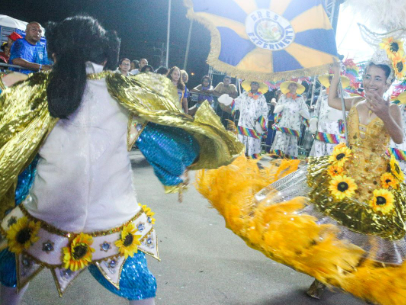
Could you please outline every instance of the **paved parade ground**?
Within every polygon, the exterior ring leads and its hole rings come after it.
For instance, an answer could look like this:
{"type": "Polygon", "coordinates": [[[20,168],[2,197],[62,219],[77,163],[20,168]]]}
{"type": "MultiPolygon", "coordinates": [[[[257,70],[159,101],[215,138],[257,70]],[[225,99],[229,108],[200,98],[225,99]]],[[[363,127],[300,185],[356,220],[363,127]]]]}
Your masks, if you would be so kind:
{"type": "MultiPolygon", "coordinates": [[[[165,195],[163,189],[151,168],[139,151],[133,151],[131,155],[134,172],[134,181],[139,201],[150,206],[155,213],[156,222],[155,226],[158,233],[161,262],[148,258],[149,267],[157,279],[158,287],[156,305],[287,305],[291,304],[312,305],[358,305],[363,303],[346,294],[326,292],[321,301],[309,299],[304,292],[312,282],[311,278],[272,261],[259,252],[251,249],[238,237],[225,227],[223,218],[213,209],[208,208],[208,204],[192,185],[185,195],[183,203],[177,203],[177,195],[165,195]]],[[[115,305],[128,304],[128,302],[112,294],[96,282],[87,270],[68,288],[63,298],[59,298],[50,271],[45,270],[32,281],[23,301],[24,305],[76,304],[85,305],[115,305]]],[[[191,174],[192,181],[195,174],[191,174]]]]}

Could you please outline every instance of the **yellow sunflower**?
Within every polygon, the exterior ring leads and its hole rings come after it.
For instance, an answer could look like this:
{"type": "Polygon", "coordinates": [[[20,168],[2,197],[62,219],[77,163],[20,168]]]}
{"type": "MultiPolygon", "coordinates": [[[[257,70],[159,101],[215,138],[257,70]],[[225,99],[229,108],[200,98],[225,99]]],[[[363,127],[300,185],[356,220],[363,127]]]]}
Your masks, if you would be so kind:
{"type": "Polygon", "coordinates": [[[21,254],[25,250],[26,250],[39,239],[38,232],[40,228],[40,222],[31,221],[26,217],[21,217],[16,223],[12,224],[7,232],[8,247],[10,251],[16,254],[21,254]]]}
{"type": "Polygon", "coordinates": [[[344,171],[343,167],[336,164],[332,164],[334,165],[330,165],[327,170],[328,173],[331,177],[335,177],[341,175],[344,171]]]}
{"type": "Polygon", "coordinates": [[[340,166],[341,168],[351,155],[352,152],[351,151],[344,143],[337,145],[334,149],[332,154],[329,158],[329,161],[334,164],[340,166]]]}
{"type": "Polygon", "coordinates": [[[390,164],[391,172],[394,176],[396,178],[401,182],[403,182],[405,178],[403,173],[399,165],[399,164],[393,154],[391,155],[390,164]]]}
{"type": "Polygon", "coordinates": [[[397,179],[390,173],[384,173],[381,177],[381,184],[383,188],[387,189],[390,187],[394,188],[395,189],[398,187],[399,183],[397,179]]]}
{"type": "Polygon", "coordinates": [[[390,212],[394,209],[394,198],[393,194],[389,191],[384,189],[380,189],[378,190],[374,190],[373,195],[373,197],[369,204],[375,212],[379,211],[384,214],[388,214],[390,212]]]}
{"type": "Polygon", "coordinates": [[[143,210],[146,215],[147,215],[147,219],[149,223],[154,224],[155,224],[155,219],[151,216],[155,215],[155,213],[151,211],[151,210],[147,205],[143,205],[139,204],[143,210]]]}
{"type": "Polygon", "coordinates": [[[92,260],[92,253],[96,251],[91,246],[93,242],[92,236],[84,233],[80,233],[71,241],[69,246],[63,248],[63,261],[65,269],[70,269],[71,271],[75,271],[80,270],[86,267],[92,260]]]}
{"type": "Polygon", "coordinates": [[[395,55],[392,60],[394,71],[395,69],[395,74],[397,78],[401,79],[405,76],[406,72],[406,58],[403,56],[404,55],[399,53],[395,55]]]}
{"type": "Polygon", "coordinates": [[[403,42],[399,40],[394,39],[393,37],[388,37],[390,38],[385,38],[381,44],[380,42],[380,47],[386,51],[389,57],[393,57],[394,56],[397,54],[403,54],[403,42]]]}
{"type": "Polygon", "coordinates": [[[356,189],[358,188],[354,180],[350,177],[338,175],[338,176],[334,177],[330,182],[329,189],[334,198],[338,200],[342,200],[347,197],[347,198],[351,198],[354,194],[356,189]]]}
{"type": "Polygon", "coordinates": [[[133,257],[134,253],[137,253],[138,249],[138,245],[142,244],[141,243],[139,239],[140,239],[141,235],[137,235],[136,232],[138,231],[134,224],[135,223],[130,222],[128,225],[124,226],[121,232],[121,238],[115,242],[115,245],[119,248],[119,252],[125,256],[126,259],[129,256],[133,257]]]}

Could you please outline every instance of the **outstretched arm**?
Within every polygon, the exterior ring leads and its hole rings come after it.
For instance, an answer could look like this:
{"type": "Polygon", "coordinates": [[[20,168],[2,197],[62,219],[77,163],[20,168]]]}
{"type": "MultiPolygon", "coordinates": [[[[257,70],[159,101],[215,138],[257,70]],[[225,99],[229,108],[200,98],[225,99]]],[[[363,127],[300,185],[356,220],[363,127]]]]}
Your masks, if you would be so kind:
{"type": "MultiPolygon", "coordinates": [[[[338,92],[338,88],[340,76],[340,68],[339,63],[335,63],[334,68],[333,66],[334,71],[334,75],[332,81],[331,79],[330,89],[328,97],[328,103],[330,107],[340,110],[342,110],[342,102],[340,97],[337,92],[338,92]]],[[[349,111],[355,103],[359,101],[359,99],[357,98],[350,98],[348,99],[344,99],[345,105],[345,111],[349,111]]]]}

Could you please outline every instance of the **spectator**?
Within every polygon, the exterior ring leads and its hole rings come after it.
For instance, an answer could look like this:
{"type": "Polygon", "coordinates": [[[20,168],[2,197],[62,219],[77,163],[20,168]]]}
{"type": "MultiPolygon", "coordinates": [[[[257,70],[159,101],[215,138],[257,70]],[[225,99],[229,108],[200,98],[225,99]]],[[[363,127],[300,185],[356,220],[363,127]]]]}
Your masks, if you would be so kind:
{"type": "Polygon", "coordinates": [[[11,33],[8,37],[8,39],[7,43],[10,50],[11,50],[11,48],[14,42],[19,39],[20,39],[24,38],[19,34],[15,32],[11,33]]]}
{"type": "Polygon", "coordinates": [[[188,77],[189,77],[187,72],[185,70],[181,70],[181,75],[183,83],[184,81],[185,87],[185,97],[187,100],[190,96],[190,93],[186,85],[188,82],[188,77]]]}
{"type": "Polygon", "coordinates": [[[150,72],[154,72],[153,67],[150,65],[146,65],[142,67],[140,71],[142,73],[150,72]]]}
{"type": "Polygon", "coordinates": [[[158,74],[165,75],[167,75],[168,71],[168,68],[164,66],[160,66],[155,72],[158,74]]]}
{"type": "Polygon", "coordinates": [[[169,70],[167,76],[172,82],[177,89],[178,93],[180,106],[187,115],[188,112],[188,102],[186,98],[185,97],[185,86],[183,82],[181,76],[181,72],[180,70],[176,65],[169,70]]]}
{"type": "Polygon", "coordinates": [[[138,69],[139,65],[139,61],[137,60],[132,60],[131,63],[131,71],[136,70],[134,69],[138,69]]]}
{"type": "Polygon", "coordinates": [[[144,66],[148,65],[148,60],[146,58],[142,58],[141,60],[140,58],[139,65],[138,69],[131,70],[131,73],[134,75],[138,74],[144,66]]]}
{"type": "MultiPolygon", "coordinates": [[[[47,52],[45,44],[41,43],[40,41],[42,33],[42,29],[39,23],[35,22],[29,22],[26,28],[26,34],[25,38],[16,40],[11,48],[10,55],[9,63],[23,67],[20,72],[27,74],[34,72],[32,71],[49,70],[52,68],[51,63],[48,58],[47,52]]],[[[18,70],[20,69],[11,68],[11,70],[18,70]]]]}
{"type": "Polygon", "coordinates": [[[236,86],[233,84],[231,84],[231,77],[226,75],[225,75],[222,83],[221,81],[215,88],[213,92],[214,95],[219,96],[224,95],[222,94],[227,94],[231,97],[233,98],[237,98],[238,94],[236,86]]]}
{"type": "Polygon", "coordinates": [[[130,71],[131,63],[130,59],[126,58],[122,58],[119,62],[119,66],[116,72],[121,74],[125,76],[129,76],[133,75],[128,71],[130,71]]]}
{"type": "Polygon", "coordinates": [[[7,41],[6,43],[5,41],[1,46],[0,49],[1,49],[0,56],[0,62],[3,63],[8,63],[9,59],[10,52],[7,41]]]}
{"type": "Polygon", "coordinates": [[[192,89],[191,92],[198,93],[198,100],[197,102],[189,111],[191,115],[194,115],[197,110],[203,102],[207,100],[213,108],[213,98],[212,94],[213,92],[213,88],[211,85],[211,81],[210,76],[206,75],[202,77],[201,84],[192,89]]]}
{"type": "Polygon", "coordinates": [[[10,50],[14,42],[18,39],[24,38],[22,36],[15,32],[14,32],[8,36],[8,41],[3,43],[1,47],[0,57],[0,61],[8,64],[10,55],[10,50]]]}

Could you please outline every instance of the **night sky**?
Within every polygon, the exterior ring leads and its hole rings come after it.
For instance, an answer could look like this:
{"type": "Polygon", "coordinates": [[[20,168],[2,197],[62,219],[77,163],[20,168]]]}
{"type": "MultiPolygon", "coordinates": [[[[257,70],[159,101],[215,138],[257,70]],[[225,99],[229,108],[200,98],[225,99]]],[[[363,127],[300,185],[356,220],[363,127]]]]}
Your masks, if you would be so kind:
{"type": "MultiPolygon", "coordinates": [[[[116,30],[122,40],[121,51],[121,57],[127,57],[131,59],[147,58],[155,69],[160,65],[160,56],[162,47],[166,51],[168,0],[24,0],[0,0],[0,13],[26,22],[37,21],[43,24],[49,21],[60,21],[67,17],[81,13],[85,13],[97,18],[107,30],[116,30]]],[[[171,43],[169,61],[169,67],[176,65],[183,68],[190,21],[186,17],[186,9],[183,4],[183,0],[172,0],[171,33],[171,43]]],[[[206,60],[210,46],[210,33],[201,25],[194,22],[187,70],[190,77],[188,87],[192,87],[198,84],[202,76],[208,73],[208,67],[206,60]],[[195,77],[191,76],[191,72],[195,72],[195,77]]]]}

